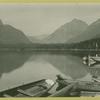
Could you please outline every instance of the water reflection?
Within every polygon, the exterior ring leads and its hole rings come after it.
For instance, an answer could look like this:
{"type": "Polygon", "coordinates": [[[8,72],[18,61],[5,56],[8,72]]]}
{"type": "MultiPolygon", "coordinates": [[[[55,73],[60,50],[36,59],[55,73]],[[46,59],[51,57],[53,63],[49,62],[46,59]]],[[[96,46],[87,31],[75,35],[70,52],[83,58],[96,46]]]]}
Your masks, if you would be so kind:
{"type": "Polygon", "coordinates": [[[24,83],[32,82],[37,80],[47,78],[47,79],[49,78],[55,80],[57,74],[62,74],[63,76],[63,73],[62,73],[54,67],[49,63],[42,58],[40,57],[43,57],[39,54],[24,53],[20,53],[14,52],[12,53],[0,53],[0,71],[1,75],[0,82],[0,91],[5,90],[5,89],[14,87],[24,83]]]}
{"type": "Polygon", "coordinates": [[[86,65],[83,65],[82,60],[80,57],[70,55],[66,54],[68,55],[58,55],[55,54],[51,55],[42,55],[41,58],[46,60],[56,68],[58,69],[67,76],[69,75],[70,76],[75,79],[76,78],[81,78],[88,74],[88,72],[89,74],[88,69],[86,65]]]}
{"type": "MultiPolygon", "coordinates": [[[[0,52],[0,90],[5,89],[9,87],[11,87],[11,85],[17,81],[18,81],[16,77],[19,73],[13,74],[15,75],[12,74],[11,73],[19,68],[23,66],[26,61],[28,60],[31,55],[28,53],[29,54],[25,53],[11,52],[0,52]],[[15,79],[14,81],[12,77],[16,78],[15,79]],[[11,74],[11,77],[10,75],[11,74]]],[[[19,77],[21,77],[20,75],[19,77]]]]}
{"type": "Polygon", "coordinates": [[[0,52],[0,77],[1,77],[3,73],[8,73],[20,67],[27,61],[30,56],[30,54],[24,53],[10,52],[0,52]]]}
{"type": "MultiPolygon", "coordinates": [[[[0,53],[0,77],[1,75],[0,82],[0,90],[3,90],[8,88],[9,87],[13,87],[17,85],[23,84],[23,82],[26,83],[33,81],[34,81],[45,78],[49,78],[55,80],[57,74],[60,74],[66,77],[76,79],[91,80],[91,73],[88,73],[92,71],[92,70],[87,67],[87,66],[82,63],[82,58],[81,58],[78,56],[74,55],[70,55],[66,54],[67,55],[59,54],[43,54],[27,53],[19,52],[21,53],[16,52],[6,53],[8,52],[4,53],[2,53],[4,52],[0,53]]],[[[98,71],[99,73],[99,70],[98,71]]],[[[93,72],[92,73],[93,75],[93,72]]]]}

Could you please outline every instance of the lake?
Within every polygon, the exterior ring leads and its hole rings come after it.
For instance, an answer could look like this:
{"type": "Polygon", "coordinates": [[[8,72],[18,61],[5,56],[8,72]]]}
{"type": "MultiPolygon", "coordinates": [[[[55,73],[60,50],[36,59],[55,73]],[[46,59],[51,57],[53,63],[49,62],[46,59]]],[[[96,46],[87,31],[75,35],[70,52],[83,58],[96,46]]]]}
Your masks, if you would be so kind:
{"type": "Polygon", "coordinates": [[[87,66],[82,63],[82,58],[78,56],[66,54],[52,54],[44,53],[46,54],[41,53],[35,54],[37,53],[19,52],[0,52],[0,91],[7,89],[23,84],[35,81],[40,79],[44,79],[48,78],[54,80],[56,79],[56,75],[59,74],[60,74],[65,77],[69,78],[78,79],[87,80],[91,80],[91,72],[93,73],[94,70],[98,71],[99,74],[100,70],[99,72],[98,68],[92,68],[92,70],[87,66]]]}

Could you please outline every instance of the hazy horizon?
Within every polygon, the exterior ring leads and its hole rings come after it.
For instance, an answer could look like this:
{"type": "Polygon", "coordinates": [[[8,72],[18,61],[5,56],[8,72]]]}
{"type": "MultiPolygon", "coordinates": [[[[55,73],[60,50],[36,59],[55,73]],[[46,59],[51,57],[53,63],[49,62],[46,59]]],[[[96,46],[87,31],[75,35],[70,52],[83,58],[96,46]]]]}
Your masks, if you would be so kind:
{"type": "Polygon", "coordinates": [[[100,4],[89,4],[72,3],[74,4],[69,3],[63,4],[64,3],[52,4],[53,3],[49,4],[45,3],[46,4],[37,4],[33,3],[35,4],[0,4],[0,18],[3,22],[5,24],[9,24],[13,26],[18,29],[22,30],[26,35],[31,35],[35,36],[39,35],[50,34],[59,27],[64,24],[71,21],[72,19],[76,18],[84,21],[88,23],[89,24],[93,22],[99,18],[100,18],[100,4]]]}

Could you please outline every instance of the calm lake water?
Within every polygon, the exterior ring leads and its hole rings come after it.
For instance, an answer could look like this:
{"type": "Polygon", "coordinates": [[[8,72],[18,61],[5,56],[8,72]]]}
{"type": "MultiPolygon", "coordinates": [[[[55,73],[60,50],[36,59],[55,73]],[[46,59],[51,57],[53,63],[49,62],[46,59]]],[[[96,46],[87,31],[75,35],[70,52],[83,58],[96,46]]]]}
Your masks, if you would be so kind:
{"type": "MultiPolygon", "coordinates": [[[[62,76],[75,79],[90,80],[91,80],[91,73],[89,72],[93,71],[89,69],[88,66],[87,66],[82,63],[82,59],[81,57],[65,54],[42,54],[28,53],[8,52],[1,52],[0,55],[0,91],[17,86],[23,84],[35,81],[41,79],[47,78],[55,80],[56,79],[56,75],[59,74],[64,75],[62,76]]],[[[96,69],[98,72],[99,74],[100,71],[97,69],[96,69]]],[[[94,69],[93,70],[94,72],[94,69]]]]}

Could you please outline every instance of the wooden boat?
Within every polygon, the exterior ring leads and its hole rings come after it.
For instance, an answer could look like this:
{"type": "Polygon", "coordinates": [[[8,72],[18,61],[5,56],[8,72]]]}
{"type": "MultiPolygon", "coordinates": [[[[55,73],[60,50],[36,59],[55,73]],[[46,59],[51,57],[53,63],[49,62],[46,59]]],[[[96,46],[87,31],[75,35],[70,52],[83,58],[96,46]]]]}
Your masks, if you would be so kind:
{"type": "Polygon", "coordinates": [[[96,55],[98,56],[92,56],[88,55],[87,57],[83,57],[83,64],[88,65],[90,67],[94,67],[96,65],[100,64],[100,56],[96,55]]]}
{"type": "Polygon", "coordinates": [[[70,93],[72,92],[73,88],[76,84],[77,83],[72,83],[68,85],[57,91],[53,94],[48,97],[70,97],[71,96],[70,93]]]}
{"type": "Polygon", "coordinates": [[[73,81],[73,83],[76,82],[77,82],[77,86],[76,84],[75,89],[82,91],[82,90],[85,91],[91,91],[100,92],[100,83],[96,82],[92,82],[84,81],[76,81],[64,80],[65,81],[61,81],[59,82],[65,85],[66,84],[67,85],[72,83],[73,81]]]}
{"type": "Polygon", "coordinates": [[[0,92],[0,97],[38,97],[45,96],[43,97],[50,95],[48,91],[56,84],[51,80],[47,79],[44,79],[34,82],[19,86],[16,87],[11,89],[5,90],[0,92]]]}
{"type": "MultiPolygon", "coordinates": [[[[97,54],[93,55],[90,55],[90,54],[86,56],[83,57],[83,64],[85,64],[89,66],[90,67],[94,67],[94,65],[96,65],[100,64],[100,54],[95,53],[97,54]]],[[[95,45],[95,49],[93,50],[98,51],[99,47],[98,43],[96,41],[95,45]]]]}
{"type": "Polygon", "coordinates": [[[88,97],[86,96],[91,97],[92,96],[93,97],[100,96],[100,92],[93,92],[85,91],[81,91],[80,94],[81,97],[88,97]]]}
{"type": "MultiPolygon", "coordinates": [[[[96,65],[100,64],[100,54],[95,53],[97,54],[93,55],[88,55],[83,57],[83,64],[85,64],[89,66],[90,67],[94,67],[94,65],[96,65]]],[[[95,47],[95,51],[98,51],[99,47],[99,46],[96,42],[95,47]]]]}
{"type": "Polygon", "coordinates": [[[83,91],[96,92],[100,92],[100,83],[99,82],[91,81],[87,81],[75,80],[67,79],[63,79],[61,80],[57,79],[58,84],[61,85],[67,86],[68,85],[72,83],[78,83],[73,87],[73,91],[83,91]]]}
{"type": "Polygon", "coordinates": [[[94,81],[100,83],[100,79],[96,78],[92,78],[94,81]]]}

